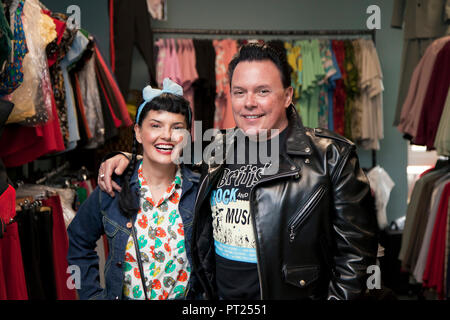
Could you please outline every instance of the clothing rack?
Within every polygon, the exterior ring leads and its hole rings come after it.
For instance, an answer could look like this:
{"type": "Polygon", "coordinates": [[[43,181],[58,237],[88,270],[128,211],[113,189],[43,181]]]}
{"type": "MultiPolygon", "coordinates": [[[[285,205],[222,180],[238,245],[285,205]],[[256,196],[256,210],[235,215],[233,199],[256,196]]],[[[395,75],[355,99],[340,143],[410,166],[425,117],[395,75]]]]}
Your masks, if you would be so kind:
{"type": "Polygon", "coordinates": [[[231,29],[227,30],[223,29],[217,29],[213,30],[207,29],[188,29],[166,28],[153,28],[152,31],[153,33],[164,34],[184,34],[207,35],[281,35],[290,36],[295,35],[299,36],[306,35],[318,35],[322,36],[333,35],[371,35],[375,39],[375,30],[360,29],[362,30],[327,30],[253,30],[231,29]]]}
{"type": "Polygon", "coordinates": [[[46,174],[40,179],[36,181],[36,184],[40,184],[44,182],[54,176],[60,173],[65,169],[69,167],[69,162],[65,162],[63,165],[57,168],[46,174]]]}
{"type": "MultiPolygon", "coordinates": [[[[191,29],[169,28],[153,28],[152,31],[155,34],[173,34],[196,35],[234,35],[241,36],[245,35],[258,36],[313,36],[311,35],[320,36],[343,36],[347,35],[349,36],[364,35],[371,36],[373,42],[376,44],[376,29],[367,29],[327,30],[261,30],[225,29],[191,29]]],[[[376,156],[376,150],[372,150],[372,168],[377,165],[376,156]]]]}

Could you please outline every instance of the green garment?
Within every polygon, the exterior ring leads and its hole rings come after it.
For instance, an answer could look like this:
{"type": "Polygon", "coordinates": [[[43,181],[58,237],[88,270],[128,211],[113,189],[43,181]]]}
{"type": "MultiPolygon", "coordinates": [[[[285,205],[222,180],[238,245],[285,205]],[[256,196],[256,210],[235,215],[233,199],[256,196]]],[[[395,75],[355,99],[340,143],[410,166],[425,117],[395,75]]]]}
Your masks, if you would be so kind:
{"type": "Polygon", "coordinates": [[[0,3],[0,72],[5,62],[9,60],[12,48],[11,44],[11,40],[13,36],[11,29],[5,16],[4,7],[3,8],[3,3],[0,3]]]}
{"type": "Polygon", "coordinates": [[[81,187],[77,187],[76,190],[78,201],[77,201],[79,204],[80,206],[87,198],[87,190],[85,188],[81,187]]]}
{"type": "Polygon", "coordinates": [[[319,126],[319,107],[320,81],[324,79],[325,75],[325,71],[323,66],[319,48],[319,41],[316,39],[310,41],[308,40],[298,41],[301,48],[303,64],[303,76],[301,96],[296,105],[296,109],[299,110],[304,125],[308,127],[315,128],[319,126]]]}
{"type": "Polygon", "coordinates": [[[344,110],[345,123],[344,124],[344,134],[347,138],[352,139],[352,135],[351,128],[353,107],[355,103],[356,96],[359,95],[359,76],[357,68],[355,64],[355,57],[353,44],[351,40],[344,40],[345,58],[344,62],[347,76],[344,80],[345,87],[346,93],[346,98],[344,110]]]}
{"type": "Polygon", "coordinates": [[[320,83],[319,97],[318,102],[318,127],[329,129],[328,119],[329,120],[328,110],[329,111],[328,91],[329,87],[328,83],[328,79],[332,76],[337,72],[334,66],[332,58],[332,54],[330,46],[330,40],[319,40],[320,55],[323,67],[325,72],[325,76],[320,83]]]}

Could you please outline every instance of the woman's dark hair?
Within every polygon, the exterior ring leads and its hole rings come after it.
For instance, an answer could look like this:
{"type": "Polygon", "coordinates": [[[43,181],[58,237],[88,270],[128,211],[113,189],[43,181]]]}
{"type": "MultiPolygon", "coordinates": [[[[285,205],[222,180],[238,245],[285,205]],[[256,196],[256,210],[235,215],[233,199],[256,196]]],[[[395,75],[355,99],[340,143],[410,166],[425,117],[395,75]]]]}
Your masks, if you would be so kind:
{"type": "Polygon", "coordinates": [[[228,74],[230,85],[234,71],[238,63],[246,61],[260,61],[269,60],[273,62],[276,66],[280,72],[282,83],[284,88],[288,88],[291,84],[290,80],[291,68],[287,61],[286,53],[279,50],[279,49],[267,44],[253,43],[243,45],[237,54],[233,58],[229,64],[228,69],[228,74]]]}
{"type": "MultiPolygon", "coordinates": [[[[141,112],[139,119],[135,119],[135,123],[140,126],[150,110],[161,111],[165,111],[184,115],[186,120],[187,130],[190,131],[192,119],[191,110],[188,102],[184,97],[168,93],[164,93],[145,104],[141,112]]],[[[130,181],[136,166],[137,162],[138,143],[136,139],[134,129],[133,131],[132,158],[127,168],[121,178],[121,186],[122,190],[119,194],[119,207],[123,215],[130,219],[138,210],[140,204],[133,201],[137,198],[131,194],[130,181]]]]}

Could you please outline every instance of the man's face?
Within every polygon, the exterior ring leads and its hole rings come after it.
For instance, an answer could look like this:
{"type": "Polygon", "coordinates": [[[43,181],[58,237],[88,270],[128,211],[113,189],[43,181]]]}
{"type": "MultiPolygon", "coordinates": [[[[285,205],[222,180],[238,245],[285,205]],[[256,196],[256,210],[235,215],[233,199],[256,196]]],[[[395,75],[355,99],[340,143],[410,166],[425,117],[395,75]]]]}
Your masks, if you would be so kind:
{"type": "Polygon", "coordinates": [[[279,129],[280,131],[287,127],[288,123],[286,113],[286,109],[290,104],[292,100],[293,87],[284,88],[282,83],[280,71],[272,61],[267,60],[261,61],[246,61],[238,63],[234,71],[231,81],[231,97],[233,113],[236,125],[248,134],[254,135],[259,133],[261,129],[279,129]]]}

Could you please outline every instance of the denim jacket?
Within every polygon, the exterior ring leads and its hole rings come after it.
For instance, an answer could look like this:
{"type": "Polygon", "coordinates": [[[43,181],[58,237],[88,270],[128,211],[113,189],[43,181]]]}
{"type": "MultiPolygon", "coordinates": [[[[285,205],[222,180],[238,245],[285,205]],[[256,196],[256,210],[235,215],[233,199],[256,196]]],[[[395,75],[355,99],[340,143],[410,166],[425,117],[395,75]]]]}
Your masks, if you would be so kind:
{"type": "MultiPolygon", "coordinates": [[[[123,283],[124,277],[123,266],[125,259],[125,253],[126,245],[132,230],[126,226],[129,221],[120,211],[118,201],[118,191],[114,198],[102,191],[97,187],[79,209],[75,217],[68,228],[69,243],[68,256],[68,264],[79,267],[81,279],[78,291],[80,299],[122,299],[123,283]],[[109,252],[105,266],[105,288],[100,287],[98,257],[95,250],[97,241],[103,234],[107,235],[109,252]]],[[[192,267],[190,244],[191,240],[194,204],[198,188],[199,175],[183,165],[181,169],[182,179],[182,191],[179,206],[179,211],[183,222],[187,257],[192,267]]],[[[136,203],[139,203],[138,165],[131,179],[130,186],[133,195],[136,195],[136,203]]],[[[186,299],[197,295],[193,289],[196,283],[194,272],[192,271],[186,291],[186,299]]],[[[133,226],[137,216],[136,213],[133,217],[133,226]]]]}

